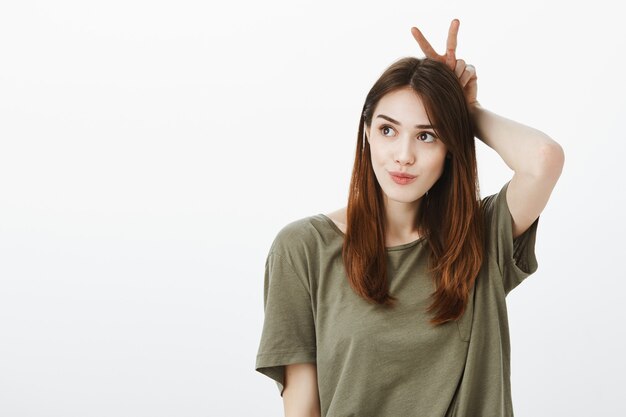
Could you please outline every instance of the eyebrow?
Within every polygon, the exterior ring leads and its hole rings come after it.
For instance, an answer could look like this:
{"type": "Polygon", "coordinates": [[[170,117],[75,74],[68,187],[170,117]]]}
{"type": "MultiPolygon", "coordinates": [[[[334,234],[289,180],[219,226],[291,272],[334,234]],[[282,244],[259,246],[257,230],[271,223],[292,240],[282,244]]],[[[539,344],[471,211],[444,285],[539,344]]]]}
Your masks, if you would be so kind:
{"type": "MultiPolygon", "coordinates": [[[[387,120],[391,122],[400,126],[402,126],[401,123],[388,116],[382,114],[378,114],[380,115],[376,116],[387,120]]],[[[431,125],[427,125],[419,124],[414,126],[417,128],[420,129],[431,129],[435,128],[431,125]]]]}

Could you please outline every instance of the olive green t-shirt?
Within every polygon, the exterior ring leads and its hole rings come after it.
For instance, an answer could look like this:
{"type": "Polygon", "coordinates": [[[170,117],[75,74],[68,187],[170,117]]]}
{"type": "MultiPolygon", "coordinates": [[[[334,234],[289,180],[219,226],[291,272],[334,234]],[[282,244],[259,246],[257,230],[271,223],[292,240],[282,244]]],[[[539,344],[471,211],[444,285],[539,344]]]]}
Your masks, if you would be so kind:
{"type": "Polygon", "coordinates": [[[397,306],[390,309],[369,303],[356,294],[349,285],[342,262],[343,233],[326,215],[318,214],[291,222],[281,229],[272,243],[266,260],[264,282],[264,322],[254,369],[274,380],[281,395],[284,387],[284,365],[305,362],[316,363],[321,417],[418,417],[458,416],[505,417],[513,416],[510,381],[510,345],[505,296],[538,268],[534,247],[539,218],[517,239],[512,238],[512,220],[505,196],[508,181],[499,192],[482,199],[487,235],[487,252],[464,314],[459,320],[435,327],[428,323],[431,316],[424,312],[431,302],[430,295],[436,287],[425,271],[430,249],[425,238],[387,248],[390,293],[398,298],[397,306]]]}

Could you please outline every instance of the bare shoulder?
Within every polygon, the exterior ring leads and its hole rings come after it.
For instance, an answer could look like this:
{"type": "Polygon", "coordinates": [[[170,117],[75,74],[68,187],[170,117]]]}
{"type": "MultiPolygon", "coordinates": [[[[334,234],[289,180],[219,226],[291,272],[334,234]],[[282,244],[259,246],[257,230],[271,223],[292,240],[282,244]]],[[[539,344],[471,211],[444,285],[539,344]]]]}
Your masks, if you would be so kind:
{"type": "Polygon", "coordinates": [[[339,209],[332,212],[326,214],[326,216],[330,218],[337,226],[343,233],[346,233],[347,213],[347,206],[339,209]]]}

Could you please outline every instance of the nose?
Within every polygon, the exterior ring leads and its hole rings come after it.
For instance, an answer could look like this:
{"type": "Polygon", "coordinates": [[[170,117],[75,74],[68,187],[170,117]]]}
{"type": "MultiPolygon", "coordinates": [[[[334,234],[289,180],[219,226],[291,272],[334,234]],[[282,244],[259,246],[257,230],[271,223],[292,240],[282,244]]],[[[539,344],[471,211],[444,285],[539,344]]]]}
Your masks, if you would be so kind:
{"type": "Polygon", "coordinates": [[[396,143],[397,145],[394,158],[395,162],[401,165],[413,164],[415,160],[415,152],[411,136],[406,135],[402,135],[396,143]]]}

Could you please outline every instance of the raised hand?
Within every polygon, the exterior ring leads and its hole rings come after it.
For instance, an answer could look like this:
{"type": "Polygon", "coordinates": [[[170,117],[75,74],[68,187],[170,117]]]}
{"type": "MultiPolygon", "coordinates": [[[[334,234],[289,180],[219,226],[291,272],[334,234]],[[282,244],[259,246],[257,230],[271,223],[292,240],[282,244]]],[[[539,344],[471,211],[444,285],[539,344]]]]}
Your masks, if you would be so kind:
{"type": "Polygon", "coordinates": [[[411,30],[413,36],[418,43],[420,47],[427,57],[436,60],[445,64],[452,70],[455,70],[456,58],[455,54],[457,45],[457,36],[460,23],[459,19],[453,19],[449,29],[446,48],[446,55],[438,55],[431,45],[417,27],[412,27],[411,30]]]}
{"type": "Polygon", "coordinates": [[[417,27],[412,27],[410,31],[427,58],[430,58],[446,64],[449,68],[455,72],[463,89],[468,105],[473,105],[478,103],[477,98],[477,77],[474,65],[466,65],[464,60],[456,58],[457,36],[460,23],[459,19],[453,19],[450,26],[446,46],[446,55],[440,55],[436,52],[417,27]]]}

